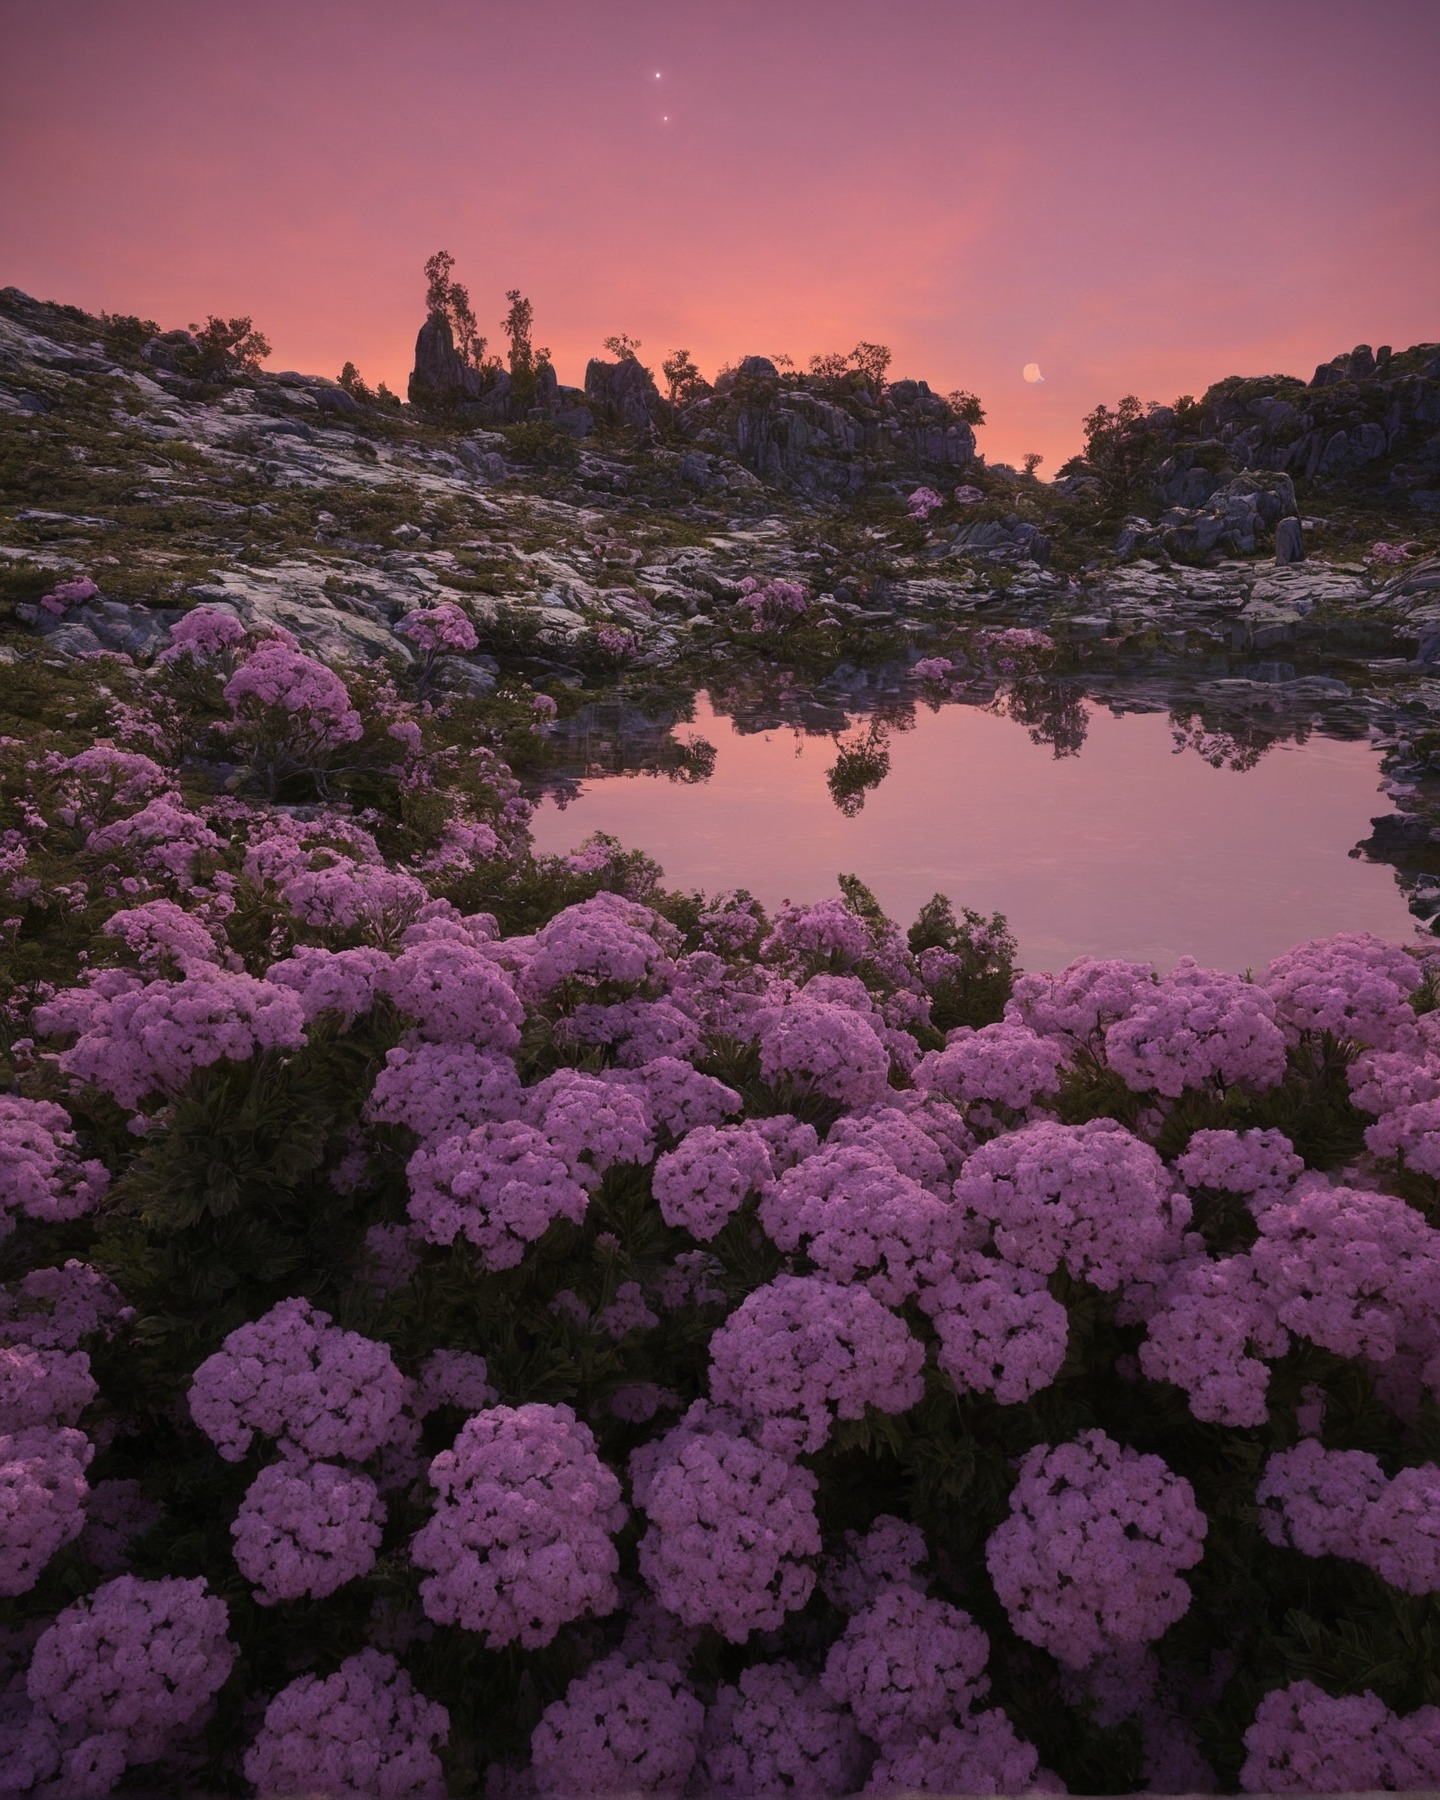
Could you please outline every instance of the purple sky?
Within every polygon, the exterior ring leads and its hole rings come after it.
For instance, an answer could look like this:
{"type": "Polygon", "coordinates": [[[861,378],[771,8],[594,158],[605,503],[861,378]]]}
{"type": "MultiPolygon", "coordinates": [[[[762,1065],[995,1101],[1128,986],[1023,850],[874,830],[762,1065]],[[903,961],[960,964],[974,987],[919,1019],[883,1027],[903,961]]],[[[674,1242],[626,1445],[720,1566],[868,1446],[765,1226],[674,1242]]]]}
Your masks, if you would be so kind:
{"type": "Polygon", "coordinates": [[[869,338],[894,347],[893,372],[978,391],[990,412],[980,443],[993,460],[1041,451],[1050,470],[1078,445],[1081,415],[1128,390],[1165,401],[1230,373],[1299,372],[1354,344],[1440,339],[1440,4],[1435,0],[1210,0],[1205,6],[1160,0],[645,0],[253,0],[238,8],[156,0],[6,0],[0,88],[0,278],[41,296],[183,324],[211,312],[250,313],[276,346],[271,366],[336,372],[345,358],[402,389],[420,316],[424,257],[446,246],[493,340],[511,286],[528,294],[563,381],[578,381],[605,334],[630,332],[650,363],[685,345],[708,373],[750,351],[807,357],[869,338]],[[1020,369],[1033,359],[1046,383],[1027,387],[1020,369]]]}

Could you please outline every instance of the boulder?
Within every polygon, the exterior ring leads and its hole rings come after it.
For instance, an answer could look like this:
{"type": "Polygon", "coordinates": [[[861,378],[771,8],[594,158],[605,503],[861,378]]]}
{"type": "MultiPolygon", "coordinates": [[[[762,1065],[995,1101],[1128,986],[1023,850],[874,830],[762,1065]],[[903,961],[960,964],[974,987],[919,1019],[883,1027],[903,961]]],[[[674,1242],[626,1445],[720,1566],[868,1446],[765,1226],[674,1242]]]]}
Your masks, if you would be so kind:
{"type": "Polygon", "coordinates": [[[586,403],[596,418],[613,425],[646,428],[669,407],[661,397],[649,371],[632,356],[613,363],[594,358],[587,364],[584,389],[586,403]]]}
{"type": "Polygon", "coordinates": [[[412,404],[423,410],[450,411],[463,402],[480,402],[484,388],[480,372],[467,366],[456,351],[450,322],[442,312],[431,312],[417,334],[414,367],[408,381],[408,396],[412,404]]]}
{"type": "Polygon", "coordinates": [[[1296,517],[1290,516],[1280,520],[1276,528],[1275,547],[1275,560],[1277,564],[1297,563],[1305,559],[1301,521],[1296,517]]]}

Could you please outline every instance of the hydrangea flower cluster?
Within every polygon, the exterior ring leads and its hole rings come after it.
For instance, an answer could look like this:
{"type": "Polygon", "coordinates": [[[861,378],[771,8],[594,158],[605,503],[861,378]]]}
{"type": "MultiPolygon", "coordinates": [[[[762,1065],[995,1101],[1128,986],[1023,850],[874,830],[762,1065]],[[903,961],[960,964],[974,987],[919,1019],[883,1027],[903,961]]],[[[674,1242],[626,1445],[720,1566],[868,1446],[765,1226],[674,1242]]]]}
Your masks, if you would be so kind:
{"type": "Polygon", "coordinates": [[[1019,1737],[1007,1716],[996,1708],[976,1712],[963,1725],[946,1724],[937,1731],[886,1748],[873,1767],[863,1792],[867,1795],[883,1796],[922,1793],[942,1795],[1002,1795],[1063,1791],[1063,1785],[1039,1766],[1038,1751],[1019,1737]]]}
{"type": "Polygon", "coordinates": [[[1112,1120],[1099,1119],[1077,1127],[1042,1120],[1000,1137],[974,1152],[954,1189],[954,1196],[1005,1260],[1047,1276],[1062,1263],[1073,1277],[1110,1291],[1158,1265],[1189,1219],[1189,1201],[1174,1192],[1159,1155],[1112,1120]]]}
{"type": "Polygon", "coordinates": [[[1254,1793],[1411,1791],[1433,1786],[1440,1777],[1440,1708],[1429,1706],[1399,1717],[1369,1690],[1353,1695],[1331,1696],[1306,1679],[1266,1693],[1244,1738],[1247,1755],[1239,1776],[1243,1791],[1254,1793]]]}
{"type": "Polygon", "coordinates": [[[949,1266],[961,1219],[956,1209],[904,1174],[884,1155],[862,1147],[828,1147],[786,1171],[762,1197],[758,1213],[764,1229],[780,1249],[793,1253],[801,1249],[820,1272],[841,1285],[860,1283],[882,1303],[895,1307],[912,1297],[927,1279],[936,1280],[949,1266]]]}
{"type": "Polygon", "coordinates": [[[989,1536],[985,1559],[997,1593],[1018,1635],[1042,1646],[1068,1667],[1081,1668],[1115,1645],[1144,1643],[1159,1636],[1188,1610],[1192,1594],[1179,1572],[1199,1562],[1208,1523],[1197,1507],[1190,1483],[1169,1470],[1160,1458],[1122,1447],[1100,1430],[1092,1430],[1057,1448],[1039,1444],[1022,1458],[1008,1518],[989,1536]]]}
{"type": "Polygon", "coordinates": [[[835,1701],[847,1703],[862,1731],[882,1745],[937,1729],[970,1711],[988,1691],[989,1639],[964,1611],[903,1584],[883,1590],[870,1605],[853,1615],[841,1638],[830,1648],[821,1680],[825,1692],[835,1701]]]}
{"type": "Polygon", "coordinates": [[[798,1800],[824,1800],[856,1790],[864,1764],[864,1749],[854,1718],[793,1662],[759,1663],[742,1671],[736,1685],[721,1685],[706,1713],[696,1773],[704,1792],[738,1797],[786,1793],[798,1800]]]}
{"type": "Polygon", "coordinates": [[[710,1384],[713,1398],[751,1423],[760,1444],[786,1455],[820,1450],[838,1419],[859,1419],[868,1405],[887,1413],[903,1413],[921,1399],[923,1350],[901,1319],[862,1288],[852,1288],[818,1277],[782,1274],[751,1293],[716,1332],[710,1341],[710,1384]]]}
{"type": "Polygon", "coordinates": [[[978,1102],[1001,1106],[1014,1113],[1027,1109],[1043,1094],[1053,1094],[1058,1086],[1065,1053],[1057,1044],[1023,1025],[1004,1021],[973,1031],[963,1027],[950,1035],[945,1050],[927,1055],[913,1072],[916,1087],[941,1094],[959,1104],[978,1102]]]}
{"type": "Polygon", "coordinates": [[[257,1431],[302,1457],[365,1460],[392,1438],[405,1398],[405,1384],[385,1345],[332,1325],[328,1315],[299,1298],[282,1301],[260,1319],[227,1335],[222,1348],[196,1369],[189,1395],[190,1414],[228,1462],[243,1460],[257,1431]]]}
{"type": "Polygon", "coordinates": [[[804,1605],[813,1589],[821,1541],[813,1503],[817,1485],[814,1475],[732,1430],[707,1429],[704,1410],[696,1423],[686,1420],[631,1466],[636,1501],[650,1522],[639,1551],[641,1573],[661,1604],[690,1626],[710,1626],[733,1642],[742,1643],[752,1631],[779,1628],[786,1614],[804,1605]]]}
{"type": "Polygon", "coordinates": [[[398,1011],[414,1020],[423,1038],[431,1042],[512,1051],[518,1046],[524,1007],[496,962],[479,950],[461,942],[441,940],[425,942],[402,951],[386,974],[386,988],[398,1011]]]}
{"type": "Polygon", "coordinates": [[[683,1228],[701,1242],[710,1241],[750,1193],[759,1193],[769,1187],[774,1175],[768,1144],[749,1126],[700,1126],[687,1133],[674,1150],[662,1154],[656,1161],[651,1188],[665,1224],[683,1228]]]}
{"type": "Polygon", "coordinates": [[[617,1163],[647,1163],[654,1153],[647,1107],[629,1088],[572,1070],[560,1069],[525,1092],[526,1112],[565,1160],[579,1182],[588,1187],[596,1187],[605,1171],[617,1163]]]}
{"type": "Polygon", "coordinates": [[[1316,1439],[1305,1439],[1290,1450],[1277,1451],[1269,1458],[1257,1488],[1263,1530],[1274,1544],[1290,1544],[1308,1556],[1336,1555],[1364,1563],[1392,1587],[1417,1595],[1440,1592],[1440,1471],[1432,1463],[1400,1470],[1392,1480],[1372,1454],[1362,1451],[1327,1451],[1316,1439]]]}
{"type": "Polygon", "coordinates": [[[81,1533],[85,1520],[83,1506],[87,1493],[86,1472],[95,1450],[83,1433],[67,1427],[34,1426],[0,1436],[0,1594],[11,1596],[30,1591],[54,1553],[81,1533]]]}
{"type": "Polygon", "coordinates": [[[359,713],[350,705],[350,696],[342,680],[331,669],[279,641],[267,641],[252,650],[226,684],[222,695],[237,717],[277,710],[289,715],[303,734],[327,745],[358,741],[364,731],[359,713]]]}
{"type": "Polygon", "coordinates": [[[410,1678],[392,1657],[372,1648],[347,1658],[331,1676],[303,1675],[281,1690],[267,1706],[261,1730],[244,1756],[244,1773],[263,1800],[301,1793],[364,1797],[372,1800],[443,1800],[446,1782],[435,1748],[448,1742],[450,1721],[447,1709],[416,1694],[410,1678]]]}
{"type": "Polygon", "coordinates": [[[788,1005],[763,1009],[758,1020],[761,1072],[772,1085],[791,1084],[798,1092],[816,1094],[856,1107],[879,1099],[888,1085],[889,1058],[886,1049],[865,1017],[844,1006],[801,998],[788,1005]]]}
{"type": "Polygon", "coordinates": [[[109,1173],[98,1159],[79,1160],[77,1138],[66,1110],[55,1103],[0,1094],[0,1237],[14,1230],[17,1212],[35,1220],[60,1221],[77,1218],[95,1208],[109,1183],[109,1173]]]}
{"type": "Polygon", "coordinates": [[[1110,1066],[1137,1092],[1153,1092],[1174,1100],[1188,1088],[1241,1085],[1262,1091],[1280,1082],[1286,1069],[1285,1039],[1275,1020],[1275,1004],[1267,991],[1234,976],[1200,967],[1192,958],[1182,958],[1151,993],[1141,995],[1123,1017],[1105,1030],[1105,1054],[1110,1066]]]}
{"type": "Polygon", "coordinates": [[[568,1407],[532,1403],[516,1408],[490,1407],[465,1422],[453,1449],[441,1453],[430,1465],[430,1480],[439,1497],[434,1513],[412,1542],[413,1561],[431,1572],[421,1584],[422,1603],[429,1618],[480,1633],[491,1648],[517,1642],[530,1649],[550,1643],[562,1625],[587,1613],[607,1614],[618,1602],[614,1577],[620,1564],[612,1538],[628,1517],[617,1479],[596,1455],[593,1436],[568,1407]]]}
{"type": "Polygon", "coordinates": [[[523,1104],[521,1084],[513,1062],[488,1050],[480,1050],[467,1043],[447,1044],[416,1043],[389,1050],[364,1108],[367,1121],[404,1126],[429,1145],[481,1125],[519,1119],[523,1104]]]}
{"type": "Polygon", "coordinates": [[[245,1495],[232,1528],[237,1566],[253,1587],[256,1600],[263,1606],[304,1596],[323,1598],[373,1568],[386,1512],[373,1482],[365,1475],[327,1463],[302,1464],[284,1460],[261,1470],[245,1495]]]}
{"type": "Polygon", "coordinates": [[[198,968],[178,982],[156,981],[138,990],[116,995],[94,1024],[60,1060],[62,1069],[82,1082],[91,1082],[131,1108],[150,1095],[176,1095],[196,1072],[224,1060],[240,1062],[267,1051],[298,1048],[305,1040],[301,1002],[291,990],[240,973],[198,968]]]}
{"type": "Polygon", "coordinates": [[[1368,932],[1351,932],[1301,944],[1272,961],[1260,975],[1260,984],[1274,1000],[1276,1016],[1293,1039],[1304,1033],[1326,1033],[1386,1052],[1415,1042],[1417,1021],[1407,998],[1420,983],[1423,974],[1417,960],[1398,945],[1388,944],[1368,932]]]}
{"type": "Polygon", "coordinates": [[[705,1710],[672,1663],[649,1661],[629,1663],[619,1654],[601,1659],[570,1684],[564,1698],[547,1707],[532,1736],[532,1768],[537,1789],[542,1796],[657,1794],[677,1796],[683,1793],[695,1763],[705,1710]]]}
{"type": "Polygon", "coordinates": [[[395,633],[407,639],[422,652],[442,652],[463,653],[477,648],[478,638],[474,626],[462,609],[452,602],[440,602],[432,607],[414,609],[394,626],[395,633]]]}
{"type": "Polygon", "coordinates": [[[931,1318],[938,1339],[936,1362],[960,1392],[991,1393],[1002,1404],[1019,1404],[1053,1383],[1064,1362],[1069,1342],[1069,1314],[1049,1292],[1043,1275],[993,1257],[962,1252],[920,1293],[920,1306],[931,1318]]]}
{"type": "Polygon", "coordinates": [[[147,1581],[123,1574],[61,1611],[36,1644],[27,1677],[27,1690],[34,1707],[56,1727],[62,1744],[104,1759],[115,1780],[127,1765],[155,1761],[173,1736],[191,1727],[229,1675],[238,1651],[228,1635],[228,1610],[200,1578],[147,1581]]]}
{"type": "Polygon", "coordinates": [[[517,1267],[528,1248],[559,1218],[578,1224],[588,1207],[588,1194],[576,1178],[574,1163],[541,1132],[517,1119],[483,1126],[418,1150],[408,1164],[411,1197],[408,1211],[418,1233],[432,1243],[451,1244],[460,1235],[478,1248],[483,1267],[496,1270],[517,1267]]]}

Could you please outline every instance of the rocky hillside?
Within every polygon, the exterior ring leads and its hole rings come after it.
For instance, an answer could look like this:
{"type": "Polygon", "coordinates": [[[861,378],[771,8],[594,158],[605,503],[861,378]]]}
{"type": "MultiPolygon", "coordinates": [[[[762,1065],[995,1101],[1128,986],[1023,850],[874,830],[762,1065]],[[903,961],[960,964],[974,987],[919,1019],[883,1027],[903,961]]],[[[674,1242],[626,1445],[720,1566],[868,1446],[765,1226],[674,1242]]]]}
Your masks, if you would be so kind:
{"type": "Polygon", "coordinates": [[[451,686],[482,696],[508,677],[601,689],[626,670],[687,672],[777,658],[804,665],[810,682],[881,657],[914,657],[974,617],[1044,625],[1061,639],[1094,646],[1163,631],[1182,649],[1270,650],[1348,617],[1399,635],[1401,660],[1440,648],[1440,575],[1422,553],[1440,546],[1440,519],[1408,474],[1432,465],[1437,379],[1421,351],[1327,364],[1310,384],[1221,382],[1194,409],[1155,409],[1121,436],[1151,511],[1117,520],[1114,466],[1078,462],[1051,484],[983,462],[972,425],[922,383],[851,373],[803,378],[752,356],[711,386],[693,381],[672,406],[634,358],[591,362],[584,390],[561,388],[543,363],[521,397],[501,372],[463,369],[442,316],[421,329],[411,404],[318,375],[202,364],[192,337],[32,300],[12,288],[0,292],[0,590],[15,656],[40,633],[52,657],[120,650],[142,661],[164,646],[173,620],[198,601],[228,604],[246,625],[282,625],[322,658],[404,667],[413,653],[394,628],[411,609],[448,597],[470,614],[482,643],[441,670],[451,686]],[[744,590],[779,580],[800,588],[805,606],[779,629],[744,590]],[[58,577],[92,582],[98,593],[57,610],[39,605],[58,577]],[[1385,453],[1356,467],[1313,441],[1371,446],[1384,431],[1385,453]]]}

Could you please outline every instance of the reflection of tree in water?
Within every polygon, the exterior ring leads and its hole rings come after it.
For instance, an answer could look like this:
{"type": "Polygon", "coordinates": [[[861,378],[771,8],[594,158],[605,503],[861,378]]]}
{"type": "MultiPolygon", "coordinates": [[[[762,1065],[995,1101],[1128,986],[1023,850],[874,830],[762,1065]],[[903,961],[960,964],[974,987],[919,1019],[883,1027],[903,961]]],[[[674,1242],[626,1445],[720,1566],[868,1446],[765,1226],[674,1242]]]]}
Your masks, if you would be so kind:
{"type": "Polygon", "coordinates": [[[1170,722],[1175,755],[1192,750],[1213,768],[1244,772],[1254,768],[1265,754],[1278,744],[1289,741],[1303,744],[1309,737],[1309,721],[1250,716],[1219,721],[1197,710],[1188,712],[1172,711],[1170,722]]]}
{"type": "Polygon", "coordinates": [[[884,720],[875,717],[861,736],[846,743],[837,736],[837,759],[826,775],[827,786],[834,802],[845,817],[854,818],[863,809],[866,793],[880,785],[890,771],[889,728],[884,720]]]}
{"type": "Polygon", "coordinates": [[[1077,755],[1085,743],[1088,732],[1088,717],[1083,692],[1073,687],[1035,677],[1014,680],[997,693],[989,709],[1011,718],[1026,727],[1032,743],[1050,746],[1056,759],[1077,755]]]}

